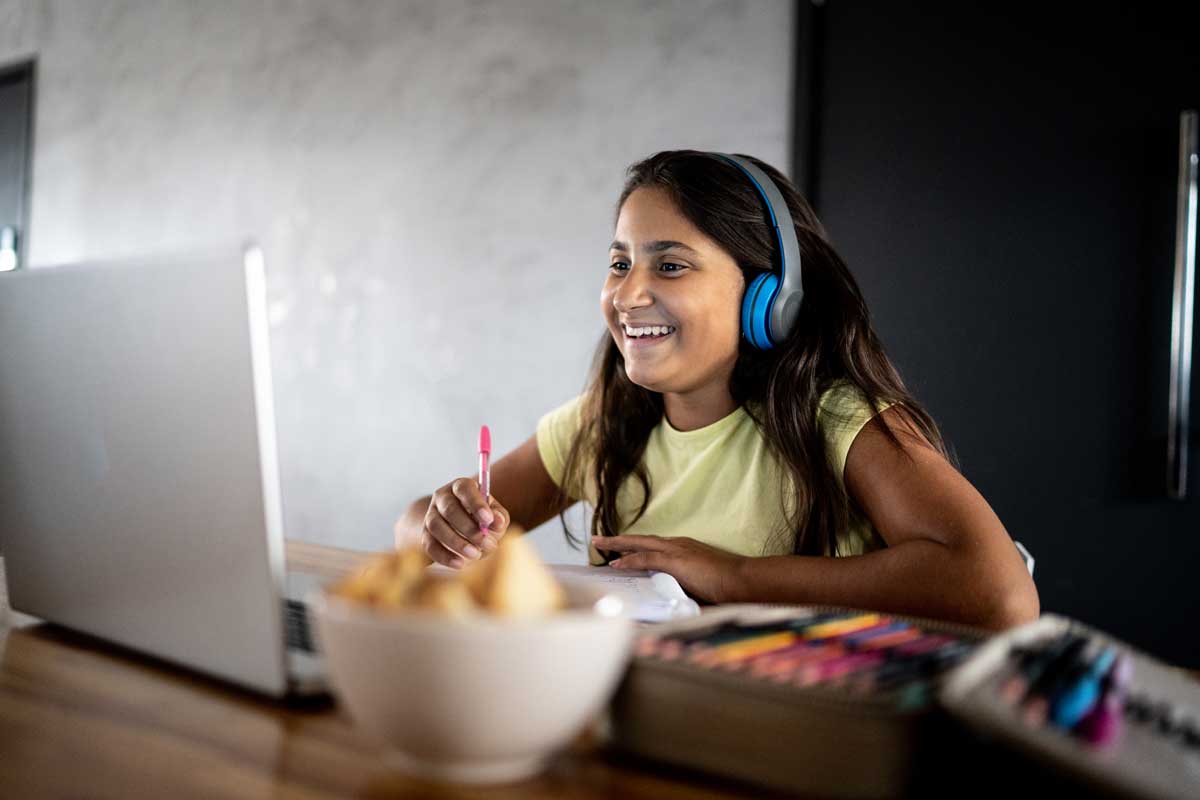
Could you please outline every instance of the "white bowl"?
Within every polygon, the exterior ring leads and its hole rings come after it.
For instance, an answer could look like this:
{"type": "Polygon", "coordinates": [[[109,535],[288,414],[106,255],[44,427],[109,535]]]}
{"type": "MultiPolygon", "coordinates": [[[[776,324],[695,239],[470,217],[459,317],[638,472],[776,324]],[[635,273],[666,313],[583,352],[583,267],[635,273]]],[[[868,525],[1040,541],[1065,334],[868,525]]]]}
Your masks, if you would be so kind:
{"type": "Polygon", "coordinates": [[[566,586],[570,608],[537,620],[512,620],[483,614],[462,621],[424,611],[382,612],[321,591],[310,597],[320,645],[334,691],[357,724],[388,747],[388,760],[400,769],[423,777],[471,783],[493,783],[520,780],[539,772],[555,751],[570,743],[609,700],[628,663],[633,633],[632,622],[620,616],[619,600],[566,586]]]}

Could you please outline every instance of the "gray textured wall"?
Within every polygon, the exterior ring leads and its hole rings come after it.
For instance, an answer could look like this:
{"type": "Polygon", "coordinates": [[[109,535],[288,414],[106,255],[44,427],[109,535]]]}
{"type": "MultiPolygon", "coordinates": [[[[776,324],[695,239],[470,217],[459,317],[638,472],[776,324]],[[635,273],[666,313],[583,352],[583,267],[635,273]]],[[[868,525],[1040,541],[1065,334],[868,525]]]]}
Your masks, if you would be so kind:
{"type": "MultiPolygon", "coordinates": [[[[378,549],[389,544],[391,523],[404,505],[454,476],[473,472],[478,424],[490,424],[497,452],[504,453],[532,434],[538,416],[582,389],[592,347],[604,329],[598,308],[615,201],[626,165],[657,150],[690,147],[748,152],[789,170],[793,4],[785,0],[551,2],[547,0],[384,2],[245,2],[0,0],[0,64],[35,54],[39,64],[29,257],[34,266],[258,237],[268,256],[270,309],[286,525],[291,538],[378,549]]],[[[553,561],[579,561],[554,521],[534,533],[542,554],[553,561]]]]}

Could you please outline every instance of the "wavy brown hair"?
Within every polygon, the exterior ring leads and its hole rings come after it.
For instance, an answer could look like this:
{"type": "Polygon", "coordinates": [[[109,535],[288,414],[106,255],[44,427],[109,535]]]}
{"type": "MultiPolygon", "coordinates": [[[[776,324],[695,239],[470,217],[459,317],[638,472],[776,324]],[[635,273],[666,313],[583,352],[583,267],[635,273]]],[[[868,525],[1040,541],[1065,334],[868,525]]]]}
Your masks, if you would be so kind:
{"type": "MultiPolygon", "coordinates": [[[[874,331],[862,292],[807,201],[781,172],[757,159],[744,155],[773,179],[789,207],[800,246],[804,297],[795,326],[784,342],[767,351],[755,350],[743,336],[728,387],[735,401],[746,409],[781,466],[780,502],[789,529],[777,533],[792,540],[791,552],[800,555],[838,555],[838,535],[850,525],[850,504],[827,458],[824,439],[816,421],[821,393],[839,381],[849,381],[873,407],[893,402],[910,423],[951,463],[955,463],[934,420],[908,391],[874,331]]],[[[569,450],[558,499],[560,509],[573,500],[563,487],[581,486],[590,477],[597,493],[591,534],[610,536],[622,532],[645,512],[653,486],[642,460],[649,436],[665,415],[662,395],[631,382],[621,352],[606,330],[596,352],[582,406],[582,426],[569,450]],[[617,510],[618,489],[628,480],[636,480],[643,489],[641,507],[627,522],[617,510]]],[[[759,272],[778,268],[779,253],[761,195],[737,167],[698,150],[661,151],[629,167],[614,219],[634,190],[645,187],[664,190],[687,219],[728,252],[742,271],[746,287],[759,272]]],[[[568,541],[578,547],[583,541],[570,532],[564,510],[560,515],[568,541]]],[[[898,448],[897,436],[885,425],[881,429],[898,448]]]]}

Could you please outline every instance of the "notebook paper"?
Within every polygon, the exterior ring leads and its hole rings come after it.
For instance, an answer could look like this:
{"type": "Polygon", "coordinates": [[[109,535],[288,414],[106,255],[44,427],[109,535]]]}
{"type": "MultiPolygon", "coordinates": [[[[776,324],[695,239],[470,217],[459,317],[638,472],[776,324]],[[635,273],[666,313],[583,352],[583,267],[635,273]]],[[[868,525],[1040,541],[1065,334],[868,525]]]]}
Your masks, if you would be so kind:
{"type": "Polygon", "coordinates": [[[625,615],[637,621],[648,622],[661,622],[697,616],[701,613],[698,603],[685,593],[676,579],[667,573],[648,570],[620,570],[605,566],[563,565],[547,565],[555,577],[564,584],[583,585],[616,594],[626,603],[625,615]]]}

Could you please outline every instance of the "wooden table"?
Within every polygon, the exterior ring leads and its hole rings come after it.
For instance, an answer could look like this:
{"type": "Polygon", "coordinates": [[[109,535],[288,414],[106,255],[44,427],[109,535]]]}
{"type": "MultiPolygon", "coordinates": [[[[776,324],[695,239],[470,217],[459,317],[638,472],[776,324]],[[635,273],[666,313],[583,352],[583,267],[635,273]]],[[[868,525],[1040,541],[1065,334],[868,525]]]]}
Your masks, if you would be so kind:
{"type": "MultiPolygon", "coordinates": [[[[613,755],[585,734],[534,780],[500,787],[470,788],[420,781],[386,769],[375,746],[329,701],[278,703],[9,611],[0,568],[0,796],[16,798],[51,797],[126,798],[305,798],[418,796],[432,798],[713,798],[764,797],[764,791],[613,755]]],[[[355,564],[362,553],[299,543],[289,543],[288,564],[336,577],[355,564]]]]}
{"type": "MultiPolygon", "coordinates": [[[[385,768],[379,750],[329,700],[282,703],[271,700],[9,611],[0,559],[0,797],[175,798],[205,797],[258,798],[410,797],[441,798],[759,798],[776,796],[760,789],[610,753],[586,732],[537,779],[501,787],[471,788],[416,780],[385,768]]],[[[336,578],[361,560],[363,553],[301,543],[288,543],[288,565],[336,578]]],[[[979,774],[1027,779],[1032,765],[1011,755],[1006,762],[989,746],[986,767],[963,760],[964,785],[977,785],[979,774]]],[[[1056,779],[1047,773],[1036,785],[1049,787],[1056,779]]],[[[1060,786],[1069,794],[1075,787],[1066,780],[1060,786]]]]}

